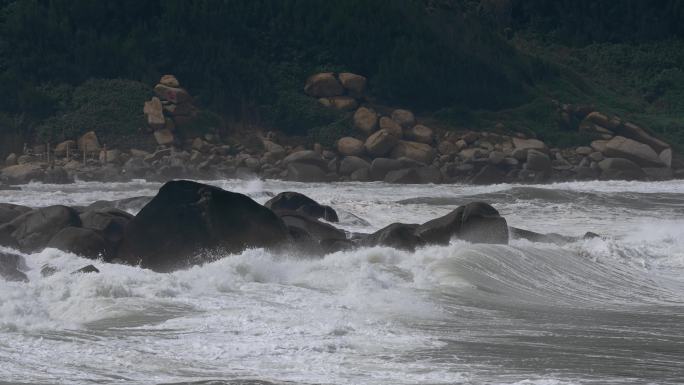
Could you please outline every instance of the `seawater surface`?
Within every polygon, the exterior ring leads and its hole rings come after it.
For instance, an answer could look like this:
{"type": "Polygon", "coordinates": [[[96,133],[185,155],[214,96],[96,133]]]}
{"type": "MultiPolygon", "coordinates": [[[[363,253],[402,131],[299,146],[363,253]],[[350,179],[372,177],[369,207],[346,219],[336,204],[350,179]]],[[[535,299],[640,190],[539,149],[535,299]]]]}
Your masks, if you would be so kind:
{"type": "MultiPolygon", "coordinates": [[[[331,254],[318,259],[253,249],[184,271],[161,274],[131,266],[111,265],[94,261],[101,274],[75,275],[68,273],[92,261],[52,249],[25,256],[29,284],[0,281],[0,383],[61,384],[485,384],[554,385],[577,384],[684,384],[684,182],[580,182],[533,186],[393,185],[378,183],[301,184],[289,182],[228,180],[206,182],[245,194],[262,203],[280,191],[299,191],[335,208],[342,218],[339,226],[351,231],[371,232],[393,222],[422,223],[470,201],[488,201],[514,226],[535,231],[579,236],[590,230],[603,236],[562,246],[514,240],[508,246],[471,244],[455,240],[448,246],[429,246],[412,253],[381,247],[359,249],[331,254]],[[61,271],[44,279],[38,271],[47,262],[61,271]]],[[[160,184],[137,181],[128,183],[80,183],[62,186],[37,184],[22,186],[20,191],[0,191],[0,201],[40,207],[55,204],[80,205],[157,193],[160,184]]]]}

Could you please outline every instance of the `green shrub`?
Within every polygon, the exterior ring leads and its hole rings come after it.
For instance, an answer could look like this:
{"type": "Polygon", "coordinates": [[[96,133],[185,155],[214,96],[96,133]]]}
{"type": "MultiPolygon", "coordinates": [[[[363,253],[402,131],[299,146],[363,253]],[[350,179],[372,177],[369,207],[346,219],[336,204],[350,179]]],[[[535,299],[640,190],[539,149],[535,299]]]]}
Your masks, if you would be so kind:
{"type": "Polygon", "coordinates": [[[344,117],[344,113],[330,108],[324,107],[315,99],[296,91],[280,92],[277,99],[273,105],[265,107],[265,114],[271,126],[291,135],[305,136],[314,128],[328,125],[334,122],[338,121],[344,117]]]}
{"type": "Polygon", "coordinates": [[[207,133],[220,133],[225,127],[225,123],[223,118],[219,115],[209,110],[204,109],[198,111],[196,115],[188,124],[178,127],[178,131],[184,136],[189,137],[201,136],[207,133]]]}
{"type": "Polygon", "coordinates": [[[330,124],[314,128],[309,131],[308,137],[310,144],[317,143],[329,148],[333,147],[339,138],[349,136],[353,136],[354,132],[350,119],[345,118],[330,124]]]}
{"type": "Polygon", "coordinates": [[[120,79],[92,79],[74,88],[70,96],[64,96],[70,100],[61,112],[45,120],[36,129],[39,139],[46,141],[59,141],[73,138],[93,129],[103,143],[117,143],[124,137],[136,134],[138,130],[146,125],[143,112],[144,102],[150,98],[152,94],[150,87],[140,82],[120,79]]]}

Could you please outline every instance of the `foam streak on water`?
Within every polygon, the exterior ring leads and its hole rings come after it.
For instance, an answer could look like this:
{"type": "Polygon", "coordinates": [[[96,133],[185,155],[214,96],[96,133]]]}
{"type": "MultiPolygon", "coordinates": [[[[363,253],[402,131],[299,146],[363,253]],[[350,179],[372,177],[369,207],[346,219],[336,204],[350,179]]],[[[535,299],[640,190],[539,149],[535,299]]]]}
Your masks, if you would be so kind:
{"type": "MultiPolygon", "coordinates": [[[[450,246],[430,246],[411,253],[381,247],[334,253],[318,259],[253,249],[184,271],[163,275],[135,267],[95,263],[101,274],[71,275],[71,271],[93,262],[52,248],[25,257],[29,283],[0,282],[0,379],[9,383],[171,383],[300,384],[679,384],[684,375],[684,182],[589,182],[534,186],[395,186],[378,183],[313,184],[234,180],[208,182],[250,196],[261,203],[280,191],[299,191],[338,209],[344,229],[369,232],[396,221],[419,223],[447,213],[460,204],[481,199],[492,203],[514,227],[579,236],[589,230],[606,236],[561,246],[516,240],[509,245],[473,245],[454,240],[450,246]],[[48,262],[60,270],[46,279],[40,276],[40,267],[48,262]]],[[[20,191],[0,191],[0,201],[36,206],[55,204],[86,205],[98,200],[154,195],[160,184],[139,182],[111,184],[27,185],[20,191]]]]}

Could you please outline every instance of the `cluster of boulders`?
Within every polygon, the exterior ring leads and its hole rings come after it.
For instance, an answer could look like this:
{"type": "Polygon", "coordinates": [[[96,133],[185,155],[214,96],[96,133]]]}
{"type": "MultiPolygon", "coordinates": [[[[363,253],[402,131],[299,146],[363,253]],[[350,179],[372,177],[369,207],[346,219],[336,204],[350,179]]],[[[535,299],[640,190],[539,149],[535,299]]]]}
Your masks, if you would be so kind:
{"type": "MultiPolygon", "coordinates": [[[[419,122],[411,111],[403,109],[385,110],[384,114],[366,104],[356,108],[357,103],[321,102],[325,105],[337,108],[342,104],[348,109],[355,108],[352,118],[356,135],[339,138],[333,151],[305,151],[287,157],[287,171],[280,175],[291,179],[305,181],[344,180],[362,181],[379,180],[391,183],[449,183],[458,182],[485,184],[506,182],[537,183],[553,180],[602,179],[627,179],[660,180],[684,176],[684,164],[673,164],[671,147],[641,127],[613,116],[609,117],[587,106],[563,105],[561,116],[566,125],[575,124],[580,131],[597,139],[589,146],[562,149],[550,148],[542,141],[519,134],[511,136],[488,132],[438,132],[419,122]]],[[[358,83],[365,85],[365,78],[352,74],[321,73],[308,78],[305,89],[309,95],[319,97],[342,93],[346,88],[342,80],[355,76],[364,79],[358,83]]],[[[349,101],[348,96],[333,96],[339,98],[349,101]]]]}
{"type": "Polygon", "coordinates": [[[192,101],[192,97],[185,89],[181,87],[179,82],[174,75],[167,74],[161,77],[160,82],[153,88],[156,96],[152,97],[150,101],[145,102],[143,110],[145,114],[149,129],[153,131],[154,137],[157,143],[162,146],[169,146],[177,144],[176,132],[176,128],[185,124],[192,120],[196,114],[197,110],[192,101]]]}
{"type": "MultiPolygon", "coordinates": [[[[300,255],[322,256],[328,253],[359,247],[383,246],[412,251],[426,245],[447,245],[453,238],[475,243],[508,244],[509,238],[523,238],[538,242],[566,243],[578,239],[557,234],[541,234],[508,226],[507,222],[489,203],[475,202],[460,206],[446,215],[421,224],[393,223],[371,234],[350,233],[332,226],[338,221],[338,214],[332,207],[323,205],[304,195],[294,192],[280,193],[262,205],[243,195],[192,181],[179,180],[166,183],[155,197],[137,197],[113,202],[99,201],[85,207],[52,206],[34,209],[10,204],[0,204],[0,245],[29,254],[48,248],[54,248],[104,262],[129,264],[164,272],[180,269],[212,261],[249,248],[268,248],[277,251],[294,251],[300,255]],[[141,208],[137,215],[131,215],[120,208],[141,208]]],[[[0,251],[0,276],[6,280],[26,281],[25,263],[19,254],[0,251]]],[[[55,266],[43,265],[41,275],[48,276],[57,272],[55,266]]],[[[96,267],[89,265],[73,273],[99,272],[96,267]]],[[[589,232],[585,237],[598,235],[589,232]]]]}
{"type": "Polygon", "coordinates": [[[305,85],[304,90],[307,95],[318,98],[319,103],[325,106],[345,111],[351,111],[356,109],[359,104],[365,97],[367,79],[363,76],[347,72],[338,74],[330,72],[315,74],[308,78],[305,85]]]}
{"type": "Polygon", "coordinates": [[[123,181],[133,179],[147,180],[241,178],[258,177],[308,182],[351,181],[384,181],[390,183],[538,183],[552,181],[606,179],[661,180],[684,177],[684,162],[673,156],[672,148],[647,130],[633,123],[596,111],[592,106],[558,105],[559,122],[564,129],[578,130],[594,140],[588,147],[551,148],[541,140],[518,133],[506,135],[504,123],[499,123],[493,132],[453,131],[432,128],[417,119],[412,111],[374,105],[366,95],[367,78],[353,73],[319,73],[308,78],[303,91],[328,107],[345,111],[354,126],[353,135],[338,138],[332,149],[293,138],[279,138],[275,132],[251,133],[247,137],[222,139],[216,132],[193,138],[178,134],[177,128],[190,121],[196,112],[190,96],[173,75],[165,75],[155,87],[156,96],[144,104],[144,110],[149,128],[154,132],[155,141],[144,150],[134,148],[127,150],[102,148],[95,132],[89,132],[77,139],[59,143],[52,152],[42,144],[19,156],[12,154],[6,159],[6,167],[0,171],[0,183],[17,184],[39,181],[50,183],[67,183],[74,180],[123,181]]]}
{"type": "MultiPolygon", "coordinates": [[[[477,243],[507,243],[509,235],[506,220],[492,207],[485,203],[472,203],[459,207],[450,214],[422,224],[393,224],[371,234],[348,233],[333,226],[339,217],[333,208],[322,205],[299,193],[289,192],[279,194],[262,206],[247,196],[195,182],[181,180],[166,183],[135,217],[117,208],[117,202],[99,202],[87,207],[52,206],[34,209],[8,204],[0,204],[0,244],[26,253],[32,253],[50,247],[106,262],[133,264],[159,271],[170,271],[213,260],[226,254],[256,247],[284,249],[295,249],[300,253],[318,255],[351,248],[381,245],[410,250],[429,244],[447,244],[453,237],[477,243]]],[[[6,266],[20,266],[16,259],[8,257],[0,271],[3,276],[22,277],[6,266]]],[[[133,203],[128,199],[125,204],[133,203]]]]}

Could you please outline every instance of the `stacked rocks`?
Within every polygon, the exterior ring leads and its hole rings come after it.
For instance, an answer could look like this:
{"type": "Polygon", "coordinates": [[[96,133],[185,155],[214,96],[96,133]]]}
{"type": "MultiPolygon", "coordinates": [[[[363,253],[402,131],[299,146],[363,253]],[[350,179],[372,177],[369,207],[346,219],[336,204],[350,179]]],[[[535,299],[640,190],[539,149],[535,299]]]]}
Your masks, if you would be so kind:
{"type": "Polygon", "coordinates": [[[156,142],[160,145],[165,146],[170,146],[176,143],[176,139],[175,132],[177,127],[186,124],[192,120],[197,112],[192,102],[192,98],[188,92],[182,88],[174,75],[163,75],[154,89],[156,96],[149,101],[145,102],[143,110],[146,116],[148,126],[153,131],[156,142]]]}
{"type": "Polygon", "coordinates": [[[626,121],[617,116],[606,114],[596,110],[590,106],[582,106],[566,104],[559,106],[560,121],[566,128],[575,129],[597,138],[592,144],[590,148],[577,148],[577,155],[582,157],[579,174],[589,177],[598,176],[605,179],[649,179],[654,180],[669,179],[675,176],[682,176],[683,172],[672,169],[672,150],[669,144],[659,139],[648,130],[632,122],[626,121]]]}
{"type": "Polygon", "coordinates": [[[313,75],[307,79],[304,90],[307,95],[318,98],[319,102],[325,106],[341,110],[351,111],[357,108],[359,100],[363,98],[366,90],[367,79],[363,76],[351,73],[337,73],[328,72],[313,75]]]}

